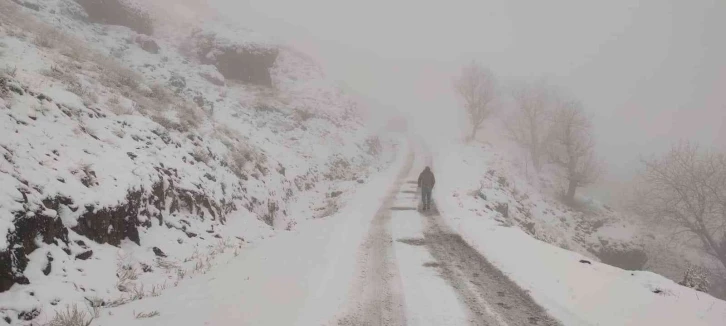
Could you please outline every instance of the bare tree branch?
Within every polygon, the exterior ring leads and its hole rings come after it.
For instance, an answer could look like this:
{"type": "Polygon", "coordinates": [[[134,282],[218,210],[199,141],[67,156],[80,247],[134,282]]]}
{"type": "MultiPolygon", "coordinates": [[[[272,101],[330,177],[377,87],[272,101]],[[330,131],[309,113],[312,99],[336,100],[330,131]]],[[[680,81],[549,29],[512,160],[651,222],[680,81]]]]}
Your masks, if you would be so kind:
{"type": "Polygon", "coordinates": [[[554,91],[552,88],[543,82],[536,82],[522,84],[514,90],[513,95],[516,105],[514,112],[506,119],[505,126],[508,137],[516,142],[528,151],[535,170],[540,171],[542,165],[541,158],[545,151],[551,120],[551,112],[553,107],[554,91]]]}
{"type": "Polygon", "coordinates": [[[557,97],[555,110],[553,114],[547,151],[551,162],[558,166],[562,172],[561,177],[569,184],[564,198],[569,202],[573,201],[577,188],[589,185],[597,181],[603,170],[603,164],[596,156],[594,150],[595,143],[590,118],[586,116],[580,102],[557,97]]]}
{"type": "Polygon", "coordinates": [[[664,157],[643,160],[645,171],[640,175],[647,190],[642,203],[644,213],[673,223],[695,235],[703,245],[705,253],[718,259],[726,268],[726,154],[700,151],[697,146],[689,143],[676,144],[664,157]]]}
{"type": "Polygon", "coordinates": [[[495,109],[494,103],[497,97],[497,84],[496,79],[493,73],[473,60],[471,63],[463,67],[461,75],[454,80],[454,88],[463,101],[472,128],[468,140],[472,140],[476,137],[476,133],[486,119],[489,118],[495,109]]]}

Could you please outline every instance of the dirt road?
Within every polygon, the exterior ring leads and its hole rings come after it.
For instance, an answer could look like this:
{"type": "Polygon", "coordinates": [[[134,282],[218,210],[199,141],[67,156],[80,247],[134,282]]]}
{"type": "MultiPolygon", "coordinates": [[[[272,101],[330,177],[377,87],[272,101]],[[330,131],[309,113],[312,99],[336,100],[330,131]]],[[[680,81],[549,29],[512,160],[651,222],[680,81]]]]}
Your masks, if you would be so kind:
{"type": "Polygon", "coordinates": [[[339,325],[560,325],[557,321],[550,317],[531,297],[448,227],[434,204],[431,210],[421,212],[416,182],[418,174],[426,164],[430,166],[430,157],[421,146],[414,146],[414,150],[409,156],[408,161],[373,220],[366,240],[359,250],[357,282],[351,295],[349,309],[338,321],[339,325]]]}

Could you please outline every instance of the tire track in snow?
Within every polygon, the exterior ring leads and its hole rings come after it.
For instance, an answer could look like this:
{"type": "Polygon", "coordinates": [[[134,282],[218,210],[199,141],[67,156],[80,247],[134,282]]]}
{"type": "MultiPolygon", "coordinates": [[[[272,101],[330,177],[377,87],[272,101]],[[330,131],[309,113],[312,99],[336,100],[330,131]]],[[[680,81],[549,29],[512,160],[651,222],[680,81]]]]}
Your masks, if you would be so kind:
{"type": "MultiPolygon", "coordinates": [[[[472,325],[499,325],[503,326],[528,325],[544,325],[551,326],[560,325],[559,321],[555,320],[522,289],[475,249],[470,246],[460,235],[449,228],[437,208],[435,201],[430,210],[420,214],[425,220],[424,242],[430,253],[436,260],[442,277],[447,280],[456,291],[460,299],[469,310],[472,316],[472,325]]],[[[432,167],[432,158],[428,149],[424,148],[426,165],[432,167]]]]}
{"type": "Polygon", "coordinates": [[[360,273],[354,288],[351,308],[344,317],[338,319],[338,325],[360,326],[365,325],[384,325],[393,326],[406,325],[406,320],[400,276],[393,253],[393,240],[388,226],[391,218],[391,207],[395,201],[398,192],[412,168],[415,156],[411,150],[408,154],[406,163],[397,177],[396,181],[389,191],[386,198],[378,210],[372,222],[366,239],[360,250],[357,269],[360,273]]]}
{"type": "MultiPolygon", "coordinates": [[[[359,252],[358,264],[359,276],[353,288],[350,308],[343,317],[337,320],[337,324],[349,326],[372,325],[402,326],[407,324],[404,294],[393,246],[394,240],[410,245],[422,245],[436,261],[424,265],[438,270],[439,276],[447,282],[455,292],[459,302],[469,315],[469,325],[495,325],[504,326],[537,325],[553,326],[561,324],[551,317],[522,289],[448,227],[433,202],[431,211],[415,214],[424,223],[423,239],[393,239],[389,228],[394,212],[409,208],[395,206],[397,195],[415,193],[416,181],[406,181],[414,166],[415,154],[410,152],[405,165],[373,220],[366,239],[359,252]]],[[[424,152],[423,163],[432,167],[432,159],[426,148],[415,151],[424,152]]],[[[418,204],[419,199],[417,195],[413,200],[418,204]]]]}

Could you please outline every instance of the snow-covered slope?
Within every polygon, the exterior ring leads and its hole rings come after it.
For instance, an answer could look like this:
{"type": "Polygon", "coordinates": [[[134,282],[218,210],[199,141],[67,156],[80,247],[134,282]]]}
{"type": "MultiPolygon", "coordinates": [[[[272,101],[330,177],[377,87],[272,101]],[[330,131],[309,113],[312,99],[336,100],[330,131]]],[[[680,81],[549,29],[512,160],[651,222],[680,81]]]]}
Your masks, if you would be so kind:
{"type": "Polygon", "coordinates": [[[88,23],[85,9],[72,0],[30,0],[18,1],[0,0],[0,229],[0,317],[12,325],[42,317],[47,321],[68,305],[118,305],[144,296],[155,295],[192,275],[206,272],[216,259],[250,243],[294,228],[300,222],[333,214],[348,193],[389,160],[380,156],[393,142],[373,137],[359,122],[346,95],[337,90],[310,58],[253,33],[240,34],[223,26],[201,27],[194,36],[161,38],[137,33],[126,27],[88,23]],[[255,65],[271,58],[266,55],[234,57],[228,60],[253,60],[254,74],[268,75],[271,85],[226,78],[223,62],[208,53],[202,59],[194,37],[202,32],[224,41],[203,51],[227,51],[229,43],[275,50],[270,67],[255,65]]]}
{"type": "Polygon", "coordinates": [[[566,325],[726,325],[726,302],[684,286],[655,273],[642,271],[642,242],[634,225],[612,210],[592,204],[589,211],[584,213],[570,210],[551,198],[546,173],[540,179],[528,181],[524,173],[513,164],[513,159],[498,147],[490,144],[455,145],[435,146],[433,165],[438,180],[434,195],[438,208],[454,230],[525,290],[529,291],[535,300],[566,325]],[[609,260],[624,264],[636,264],[626,270],[602,263],[609,260]]]}

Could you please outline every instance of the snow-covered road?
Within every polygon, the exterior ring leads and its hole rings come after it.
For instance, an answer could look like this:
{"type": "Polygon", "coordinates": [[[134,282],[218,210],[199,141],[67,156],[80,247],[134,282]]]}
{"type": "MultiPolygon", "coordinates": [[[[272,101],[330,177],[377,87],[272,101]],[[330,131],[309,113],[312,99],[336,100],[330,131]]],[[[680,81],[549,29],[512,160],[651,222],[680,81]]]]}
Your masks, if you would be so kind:
{"type": "Polygon", "coordinates": [[[337,323],[343,325],[558,325],[557,321],[553,319],[525,293],[446,225],[435,206],[429,211],[421,212],[416,184],[418,174],[426,164],[431,166],[431,157],[419,143],[414,143],[411,161],[399,176],[395,189],[391,192],[374,219],[367,240],[361,249],[358,284],[352,293],[350,311],[337,323]]]}
{"type": "Polygon", "coordinates": [[[410,148],[401,150],[396,164],[360,189],[355,198],[338,214],[332,217],[307,223],[296,230],[265,240],[255,247],[247,248],[229,264],[167,291],[164,295],[135,302],[128,305],[108,310],[112,315],[103,314],[100,321],[104,325],[408,325],[550,325],[557,324],[524,292],[445,226],[435,208],[424,214],[418,211],[418,198],[415,181],[420,170],[431,160],[419,144],[411,143],[410,148]],[[138,312],[159,311],[159,316],[146,319],[133,318],[138,312]]]}

